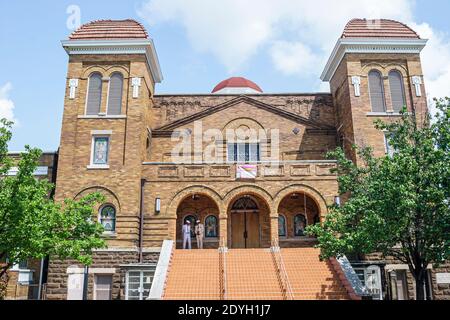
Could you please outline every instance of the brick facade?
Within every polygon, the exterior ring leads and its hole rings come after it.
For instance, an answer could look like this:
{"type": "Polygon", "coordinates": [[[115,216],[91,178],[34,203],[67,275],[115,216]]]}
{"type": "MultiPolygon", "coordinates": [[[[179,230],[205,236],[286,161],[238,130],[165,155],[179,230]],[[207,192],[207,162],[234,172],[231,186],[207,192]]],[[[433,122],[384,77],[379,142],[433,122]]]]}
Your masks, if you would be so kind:
{"type": "MultiPolygon", "coordinates": [[[[218,237],[207,239],[205,247],[217,248],[221,242],[233,247],[232,206],[241,197],[250,197],[258,203],[259,223],[259,247],[270,247],[275,239],[284,247],[312,247],[316,240],[294,235],[294,216],[303,214],[308,224],[322,222],[339,192],[336,175],[330,172],[336,164],[326,160],[326,153],[342,144],[351,160],[359,161],[351,147],[353,143],[372,146],[377,157],[386,153],[383,134],[375,129],[373,123],[377,117],[387,120],[397,117],[393,114],[375,115],[371,111],[367,75],[374,68],[383,74],[388,111],[392,110],[387,75],[393,69],[400,71],[403,77],[408,109],[422,116],[426,109],[426,97],[415,97],[411,76],[423,76],[419,54],[345,54],[330,82],[331,94],[171,95],[156,95],[152,67],[144,54],[123,54],[70,54],[59,157],[55,199],[76,198],[94,191],[104,193],[107,202],[117,210],[115,233],[107,235],[108,251],[95,253],[93,268],[117,270],[113,275],[112,299],[124,299],[127,267],[151,265],[157,262],[158,252],[164,240],[174,240],[181,246],[181,226],[186,215],[193,214],[202,221],[212,214],[218,219],[218,237]],[[257,166],[258,173],[256,179],[244,181],[236,178],[237,164],[228,162],[208,163],[202,154],[191,153],[200,160],[194,163],[174,164],[171,153],[178,142],[170,138],[175,134],[180,137],[187,132],[194,139],[199,120],[204,130],[213,129],[222,132],[231,129],[279,130],[280,143],[277,166],[267,165],[265,152],[257,166]],[[107,107],[109,77],[115,72],[120,72],[124,78],[121,115],[113,117],[104,114],[97,116],[85,116],[89,75],[96,71],[103,76],[101,113],[106,113],[107,107]],[[90,168],[92,150],[92,135],[98,131],[108,131],[110,136],[108,168],[90,168]],[[351,76],[361,77],[361,97],[355,97],[351,76]],[[284,215],[286,222],[286,236],[279,238],[279,214],[284,215]],[[78,79],[79,83],[74,100],[70,96],[69,79],[78,79]],[[133,78],[141,78],[138,97],[134,97],[133,78]],[[154,210],[157,200],[161,201],[160,212],[154,210]],[[138,253],[139,248],[144,252],[142,261],[138,253]]],[[[69,267],[83,267],[73,262],[50,260],[47,299],[67,299],[67,273],[69,267]]],[[[448,286],[438,286],[433,282],[433,295],[437,300],[450,298],[448,286]]],[[[227,140],[216,140],[216,149],[224,152],[222,160],[226,160],[227,140]]],[[[261,149],[269,152],[274,140],[259,141],[261,149]]],[[[89,276],[89,297],[93,299],[94,275],[89,276]]],[[[395,263],[378,258],[373,262],[382,266],[395,263]]]]}

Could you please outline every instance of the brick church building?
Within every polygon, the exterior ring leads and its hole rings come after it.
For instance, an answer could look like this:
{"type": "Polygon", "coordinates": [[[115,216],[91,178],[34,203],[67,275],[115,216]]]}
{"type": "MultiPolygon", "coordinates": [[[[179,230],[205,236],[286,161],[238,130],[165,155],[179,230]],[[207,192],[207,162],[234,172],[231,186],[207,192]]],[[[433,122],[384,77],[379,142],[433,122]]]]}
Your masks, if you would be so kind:
{"type": "MultiPolygon", "coordinates": [[[[47,299],[83,299],[84,274],[88,274],[88,299],[366,299],[415,299],[414,281],[406,265],[374,255],[320,261],[315,239],[305,235],[305,227],[325,220],[329,206],[339,200],[337,177],[331,171],[337,164],[326,159],[325,154],[341,145],[350,159],[359,162],[351,146],[356,143],[373,146],[376,156],[383,156],[391,151],[384,134],[374,128],[373,121],[396,119],[403,105],[420,115],[428,111],[420,55],[427,42],[406,25],[396,21],[355,19],[349,22],[334,49],[320,79],[330,83],[331,93],[266,93],[258,85],[247,79],[235,77],[219,83],[210,94],[156,94],[155,87],[163,78],[154,43],[141,24],[133,20],[102,20],[85,24],[69,36],[62,44],[69,57],[55,199],[76,198],[94,192],[101,192],[107,200],[98,207],[98,221],[103,224],[108,248],[95,251],[93,264],[87,269],[73,261],[50,260],[48,270],[47,299]],[[192,250],[183,250],[183,226],[188,220],[193,226],[199,219],[205,228],[204,250],[199,250],[192,232],[192,250]]],[[[446,299],[449,287],[445,280],[450,270],[430,268],[427,292],[429,298],[446,299]]]]}

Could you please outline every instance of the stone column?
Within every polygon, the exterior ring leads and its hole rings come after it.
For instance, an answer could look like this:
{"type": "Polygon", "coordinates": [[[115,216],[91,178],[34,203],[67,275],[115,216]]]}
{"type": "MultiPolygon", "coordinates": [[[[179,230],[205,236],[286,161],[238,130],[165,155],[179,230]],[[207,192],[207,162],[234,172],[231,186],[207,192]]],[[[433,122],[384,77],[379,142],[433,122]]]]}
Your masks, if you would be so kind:
{"type": "Polygon", "coordinates": [[[227,229],[228,223],[228,218],[227,214],[221,214],[219,217],[219,246],[225,244],[226,247],[228,247],[228,227],[227,229]]]}
{"type": "Polygon", "coordinates": [[[271,245],[275,244],[274,243],[274,240],[276,240],[278,244],[279,239],[278,228],[278,213],[276,213],[270,215],[270,233],[271,245]]]}

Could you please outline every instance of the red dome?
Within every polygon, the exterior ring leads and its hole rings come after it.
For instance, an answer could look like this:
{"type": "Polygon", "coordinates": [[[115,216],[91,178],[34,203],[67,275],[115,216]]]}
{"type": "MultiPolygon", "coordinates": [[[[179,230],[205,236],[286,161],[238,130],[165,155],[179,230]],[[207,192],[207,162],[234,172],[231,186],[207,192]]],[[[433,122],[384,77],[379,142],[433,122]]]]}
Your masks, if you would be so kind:
{"type": "Polygon", "coordinates": [[[93,21],[83,25],[69,36],[69,40],[101,40],[124,39],[148,39],[148,34],[144,27],[138,22],[131,19],[125,20],[101,20],[93,21]]]}
{"type": "Polygon", "coordinates": [[[256,84],[253,82],[249,80],[242,77],[233,77],[219,83],[213,90],[212,93],[215,93],[227,88],[248,88],[256,91],[260,93],[263,93],[262,89],[256,84]]]}
{"type": "Polygon", "coordinates": [[[376,20],[358,19],[354,19],[347,23],[341,38],[395,38],[416,39],[420,39],[419,35],[416,32],[406,25],[400,22],[394,20],[382,19],[376,20]]]}

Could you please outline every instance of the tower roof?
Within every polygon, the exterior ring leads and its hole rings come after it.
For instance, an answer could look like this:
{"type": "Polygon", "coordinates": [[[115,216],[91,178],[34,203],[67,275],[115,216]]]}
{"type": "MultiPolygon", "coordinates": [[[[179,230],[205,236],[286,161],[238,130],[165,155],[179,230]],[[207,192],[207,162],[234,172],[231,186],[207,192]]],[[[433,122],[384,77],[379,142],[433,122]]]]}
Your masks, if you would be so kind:
{"type": "Polygon", "coordinates": [[[236,94],[240,93],[245,94],[245,93],[249,94],[254,93],[263,93],[263,91],[258,85],[251,81],[245,78],[241,77],[232,77],[221,82],[213,89],[212,93],[221,94],[221,93],[230,94],[236,94]]]}
{"type": "Polygon", "coordinates": [[[372,20],[364,19],[353,19],[347,24],[341,37],[341,39],[352,38],[386,38],[409,39],[420,39],[420,36],[413,30],[405,24],[394,20],[384,19],[376,19],[372,20]]]}
{"type": "Polygon", "coordinates": [[[125,39],[148,39],[148,34],[144,27],[138,22],[131,19],[125,20],[96,20],[83,25],[75,31],[69,36],[69,40],[102,40],[125,39]]]}

